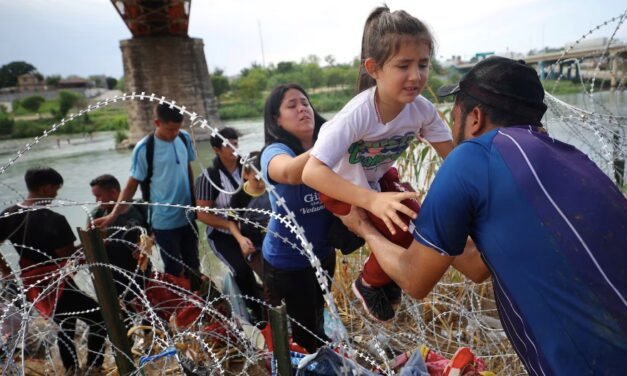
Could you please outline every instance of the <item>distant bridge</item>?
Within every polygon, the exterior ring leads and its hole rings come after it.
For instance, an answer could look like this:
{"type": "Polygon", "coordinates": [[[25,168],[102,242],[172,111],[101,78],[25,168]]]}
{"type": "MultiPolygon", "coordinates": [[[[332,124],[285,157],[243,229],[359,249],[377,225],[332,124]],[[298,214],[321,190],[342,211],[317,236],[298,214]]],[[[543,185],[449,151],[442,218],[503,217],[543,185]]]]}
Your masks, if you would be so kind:
{"type": "MultiPolygon", "coordinates": [[[[541,79],[557,79],[560,75],[566,79],[577,79],[581,76],[586,77],[594,75],[603,79],[609,79],[612,88],[616,88],[618,83],[624,79],[625,70],[624,65],[625,57],[627,57],[627,44],[613,44],[608,47],[592,47],[572,49],[565,53],[566,50],[530,55],[523,58],[527,64],[535,66],[541,79]],[[584,59],[599,57],[606,56],[609,63],[609,70],[594,70],[580,71],[578,64],[573,64],[574,60],[580,61],[584,59]],[[559,66],[555,65],[560,60],[559,66]]],[[[458,71],[463,74],[469,71],[477,62],[455,65],[454,68],[458,71]]]]}

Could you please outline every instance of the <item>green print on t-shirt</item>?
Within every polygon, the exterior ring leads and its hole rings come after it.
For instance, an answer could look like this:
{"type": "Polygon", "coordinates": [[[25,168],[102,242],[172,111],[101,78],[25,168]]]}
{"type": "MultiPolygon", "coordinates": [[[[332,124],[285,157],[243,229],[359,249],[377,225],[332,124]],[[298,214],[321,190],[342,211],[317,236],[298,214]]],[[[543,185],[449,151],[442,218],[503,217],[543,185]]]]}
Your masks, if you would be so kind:
{"type": "Polygon", "coordinates": [[[372,141],[365,141],[361,140],[350,145],[348,149],[350,164],[361,164],[366,169],[370,169],[375,167],[388,161],[395,161],[408,146],[411,141],[415,138],[415,133],[409,132],[404,135],[398,135],[388,139],[372,141]]]}

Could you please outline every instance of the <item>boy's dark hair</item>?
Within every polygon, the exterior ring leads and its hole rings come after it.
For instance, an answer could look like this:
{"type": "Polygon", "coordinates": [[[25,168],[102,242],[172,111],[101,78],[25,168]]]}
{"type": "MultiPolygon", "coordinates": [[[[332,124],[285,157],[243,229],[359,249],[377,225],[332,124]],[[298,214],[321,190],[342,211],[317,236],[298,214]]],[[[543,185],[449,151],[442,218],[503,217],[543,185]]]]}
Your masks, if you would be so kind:
{"type": "Polygon", "coordinates": [[[286,131],[276,123],[276,119],[279,117],[280,107],[286,92],[291,89],[295,89],[301,92],[307,99],[314,113],[314,123],[313,142],[317,139],[318,134],[321,127],[326,121],[314,108],[309,97],[303,88],[296,84],[281,84],[274,88],[266,100],[264,111],[264,133],[266,146],[276,142],[283,143],[289,147],[298,155],[302,154],[305,151],[298,139],[290,133],[286,131]]]}
{"type": "Polygon", "coordinates": [[[34,191],[39,188],[48,184],[56,186],[61,186],[63,183],[63,179],[61,175],[55,170],[49,167],[35,167],[27,170],[24,176],[25,181],[28,191],[34,191]]]}
{"type": "Polygon", "coordinates": [[[365,70],[364,63],[367,58],[373,58],[379,68],[383,67],[384,63],[400,49],[402,43],[406,40],[402,37],[407,37],[428,43],[431,57],[433,56],[435,47],[434,39],[428,27],[421,21],[402,10],[391,12],[388,6],[384,5],[374,9],[366,20],[362,37],[361,56],[361,61],[357,85],[357,91],[361,92],[375,85],[375,81],[365,70]]]}
{"type": "Polygon", "coordinates": [[[90,185],[91,187],[96,186],[106,190],[113,189],[120,191],[121,189],[119,181],[113,176],[109,174],[103,174],[91,180],[90,185]]]}
{"type": "Polygon", "coordinates": [[[155,106],[155,115],[158,120],[162,122],[166,122],[183,123],[183,116],[178,109],[174,108],[175,107],[170,108],[170,104],[163,103],[155,106]]]}
{"type": "Polygon", "coordinates": [[[252,173],[253,171],[252,167],[256,167],[257,171],[261,171],[260,152],[261,151],[254,151],[249,153],[247,160],[251,162],[246,164],[242,167],[246,173],[252,173]]]}
{"type": "Polygon", "coordinates": [[[239,132],[233,128],[229,127],[224,127],[217,132],[222,138],[216,135],[210,138],[210,142],[211,146],[220,149],[223,144],[223,138],[228,140],[233,139],[238,139],[240,136],[239,132]]]}

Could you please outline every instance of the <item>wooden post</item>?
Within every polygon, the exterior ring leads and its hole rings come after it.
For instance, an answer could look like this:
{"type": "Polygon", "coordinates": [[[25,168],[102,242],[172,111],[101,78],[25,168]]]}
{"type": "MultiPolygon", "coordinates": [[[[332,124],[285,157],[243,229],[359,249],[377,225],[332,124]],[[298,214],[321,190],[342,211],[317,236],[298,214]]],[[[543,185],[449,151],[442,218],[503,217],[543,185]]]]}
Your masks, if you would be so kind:
{"type": "Polygon", "coordinates": [[[269,308],[269,319],[271,327],[273,350],[274,357],[277,364],[277,374],[280,376],[291,376],[292,372],[291,357],[290,358],[288,335],[287,321],[286,306],[284,300],[280,306],[269,308]]]}
{"type": "MultiPolygon", "coordinates": [[[[131,349],[123,322],[121,316],[120,306],[117,295],[117,291],[110,268],[95,266],[90,269],[97,297],[112,346],[115,352],[115,359],[118,369],[119,375],[128,375],[136,371],[134,364],[133,366],[131,349]]],[[[86,258],[89,263],[99,263],[108,264],[109,262],[101,236],[99,229],[93,229],[86,231],[79,228],[77,230],[81,240],[86,258]]]]}

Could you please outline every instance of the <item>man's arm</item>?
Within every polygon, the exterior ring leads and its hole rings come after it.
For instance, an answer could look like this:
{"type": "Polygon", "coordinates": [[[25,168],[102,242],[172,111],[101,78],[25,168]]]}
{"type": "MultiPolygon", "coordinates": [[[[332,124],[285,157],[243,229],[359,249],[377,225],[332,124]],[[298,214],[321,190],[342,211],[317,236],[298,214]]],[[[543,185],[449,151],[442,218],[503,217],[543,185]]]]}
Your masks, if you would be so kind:
{"type": "Polygon", "coordinates": [[[464,249],[463,253],[455,257],[452,266],[454,267],[472,281],[476,283],[481,283],[491,276],[490,272],[483,260],[474,242],[469,238],[464,249]]]}
{"type": "Polygon", "coordinates": [[[429,293],[453,261],[454,257],[443,255],[435,250],[421,244],[414,240],[408,250],[391,242],[378,232],[368,220],[365,212],[361,209],[353,207],[349,215],[340,217],[346,226],[365,240],[368,244],[370,249],[375,255],[381,267],[403,290],[415,299],[422,299],[429,293]]]}
{"type": "Polygon", "coordinates": [[[141,182],[130,176],[126,185],[119,195],[118,200],[114,208],[110,214],[94,220],[94,223],[96,227],[104,228],[107,227],[116,220],[118,216],[122,213],[127,206],[125,204],[121,204],[121,202],[130,202],[135,194],[140,183],[141,182]]]}
{"type": "Polygon", "coordinates": [[[414,240],[407,250],[391,242],[378,232],[369,222],[364,212],[360,209],[353,208],[350,214],[341,218],[345,225],[364,239],[376,257],[383,270],[405,291],[414,298],[421,299],[427,296],[451,264],[464,275],[475,282],[483,282],[490,274],[473,242],[469,241],[463,253],[458,256],[447,256],[432,248],[424,245],[414,240]]]}

